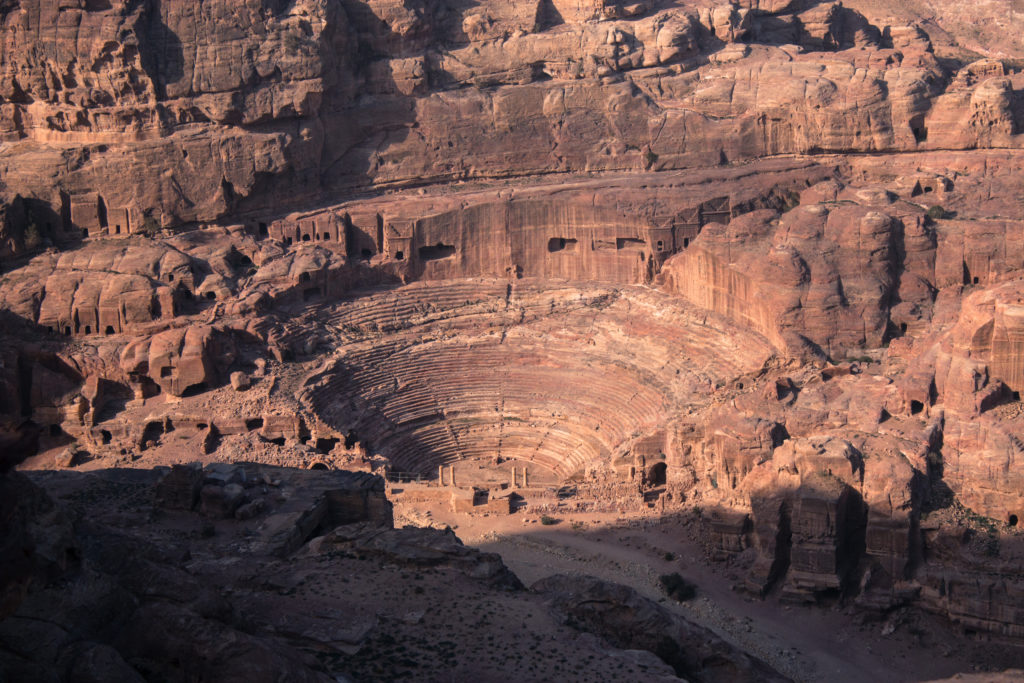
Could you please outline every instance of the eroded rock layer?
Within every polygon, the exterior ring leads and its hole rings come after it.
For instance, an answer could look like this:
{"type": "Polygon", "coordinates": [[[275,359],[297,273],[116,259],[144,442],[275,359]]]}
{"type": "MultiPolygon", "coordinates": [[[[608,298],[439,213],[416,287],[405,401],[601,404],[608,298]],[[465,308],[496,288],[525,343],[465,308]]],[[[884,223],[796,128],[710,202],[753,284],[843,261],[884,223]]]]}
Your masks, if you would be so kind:
{"type": "MultiPolygon", "coordinates": [[[[937,2],[885,8],[874,2],[479,2],[356,0],[273,2],[13,0],[0,7],[0,454],[29,468],[81,470],[226,462],[377,472],[406,500],[443,501],[459,513],[592,511],[697,517],[708,556],[743,570],[742,591],[770,600],[843,605],[874,616],[912,607],[939,614],[968,630],[1019,644],[1024,636],[1021,518],[1024,514],[1024,209],[1020,203],[1024,102],[1016,36],[996,36],[997,21],[967,35],[963,11],[937,2]]],[[[453,542],[358,529],[306,528],[302,510],[267,532],[285,556],[316,536],[309,553],[383,553],[408,542],[467,566],[479,559],[453,542]]],[[[267,513],[240,483],[178,467],[156,494],[163,503],[183,496],[206,516],[244,521],[267,513]]],[[[33,492],[5,515],[49,514],[46,498],[33,492]]],[[[24,599],[26,566],[17,565],[2,609],[24,599]]],[[[275,666],[320,675],[274,644],[275,666]]],[[[44,555],[45,571],[61,573],[75,557],[44,555]]],[[[158,646],[144,640],[102,645],[132,653],[158,646]]],[[[680,631],[643,602],[657,628],[680,631]]],[[[557,603],[569,588],[555,581],[548,592],[557,603]]],[[[593,582],[603,601],[619,589],[593,582]]],[[[488,560],[497,579],[519,582],[488,560]]]]}

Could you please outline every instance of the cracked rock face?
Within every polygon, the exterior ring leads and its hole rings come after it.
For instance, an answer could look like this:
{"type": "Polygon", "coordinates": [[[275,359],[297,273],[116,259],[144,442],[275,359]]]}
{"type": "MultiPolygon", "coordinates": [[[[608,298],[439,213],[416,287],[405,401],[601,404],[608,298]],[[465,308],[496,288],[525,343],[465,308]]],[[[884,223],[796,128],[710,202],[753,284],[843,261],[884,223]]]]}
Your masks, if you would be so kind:
{"type": "MultiPolygon", "coordinates": [[[[393,530],[382,475],[396,501],[468,515],[580,512],[693,518],[708,556],[736,568],[739,589],[766,601],[846,607],[868,617],[921,609],[968,630],[1017,642],[1023,637],[1024,479],[1024,207],[1024,77],[1018,60],[1023,24],[997,2],[966,9],[948,2],[675,1],[235,0],[0,0],[0,467],[79,472],[174,468],[154,489],[160,510],[202,517],[196,535],[248,523],[234,538],[288,593],[304,583],[280,563],[379,562],[403,573],[442,569],[496,591],[523,589],[498,557],[466,548],[451,532],[393,530]],[[275,476],[217,467],[240,461],[264,467],[351,471],[357,492],[274,497],[275,476]]],[[[42,492],[28,487],[0,508],[21,529],[8,544],[28,553],[2,576],[0,616],[57,597],[34,593],[38,578],[75,570],[139,631],[75,644],[47,632],[47,663],[28,663],[15,628],[6,632],[22,666],[129,678],[136,659],[175,659],[192,628],[240,642],[267,667],[316,681],[323,673],[277,637],[252,634],[216,599],[150,601],[102,568],[96,545],[76,551],[66,524],[42,492]],[[45,544],[36,536],[35,518],[54,532],[45,544]]],[[[622,587],[560,579],[538,587],[555,612],[592,625],[572,637],[589,654],[610,638],[636,653],[615,655],[634,669],[711,679],[717,657],[753,680],[761,664],[677,623],[622,587]],[[639,622],[600,633],[601,616],[626,611],[639,622]],[[653,628],[675,644],[668,654],[640,636],[653,628]]],[[[336,629],[297,608],[275,623],[270,606],[259,615],[272,631],[345,651],[347,671],[381,675],[367,654],[432,616],[368,615],[336,629]]],[[[213,677],[247,663],[212,646],[202,666],[213,677]]],[[[164,557],[176,576],[192,561],[164,557]]],[[[263,590],[234,575],[232,590],[263,590]]]]}

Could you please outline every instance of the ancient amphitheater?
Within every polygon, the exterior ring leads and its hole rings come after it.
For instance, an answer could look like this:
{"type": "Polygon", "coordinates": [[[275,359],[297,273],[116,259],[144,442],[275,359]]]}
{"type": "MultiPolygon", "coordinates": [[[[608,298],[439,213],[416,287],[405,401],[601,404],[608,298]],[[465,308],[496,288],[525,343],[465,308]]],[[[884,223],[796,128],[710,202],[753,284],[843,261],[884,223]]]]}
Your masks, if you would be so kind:
{"type": "Polygon", "coordinates": [[[1024,17],[1016,2],[719,0],[7,0],[0,15],[0,681],[526,680],[893,681],[1024,679],[1024,115],[1024,17]]]}

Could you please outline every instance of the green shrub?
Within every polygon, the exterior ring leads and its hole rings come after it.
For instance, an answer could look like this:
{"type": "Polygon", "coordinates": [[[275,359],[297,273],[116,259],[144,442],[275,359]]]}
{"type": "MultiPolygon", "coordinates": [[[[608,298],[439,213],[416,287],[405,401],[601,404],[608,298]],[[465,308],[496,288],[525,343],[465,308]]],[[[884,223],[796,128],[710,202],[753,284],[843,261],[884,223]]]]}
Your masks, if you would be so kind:
{"type": "Polygon", "coordinates": [[[558,519],[554,518],[547,515],[543,515],[540,520],[541,524],[546,526],[558,524],[558,519]]]}
{"type": "Polygon", "coordinates": [[[27,250],[35,250],[42,244],[42,236],[36,222],[30,222],[26,228],[24,235],[24,245],[27,250]]]}
{"type": "Polygon", "coordinates": [[[949,218],[950,214],[940,205],[934,205],[928,209],[927,214],[928,218],[935,220],[939,220],[949,218]]]}
{"type": "Polygon", "coordinates": [[[678,602],[684,602],[693,599],[696,595],[696,586],[682,577],[679,573],[673,573],[660,576],[659,581],[663,589],[668,596],[678,602]]]}
{"type": "Polygon", "coordinates": [[[161,227],[158,221],[152,215],[146,215],[139,230],[140,234],[150,237],[153,237],[157,235],[161,232],[161,227]]]}

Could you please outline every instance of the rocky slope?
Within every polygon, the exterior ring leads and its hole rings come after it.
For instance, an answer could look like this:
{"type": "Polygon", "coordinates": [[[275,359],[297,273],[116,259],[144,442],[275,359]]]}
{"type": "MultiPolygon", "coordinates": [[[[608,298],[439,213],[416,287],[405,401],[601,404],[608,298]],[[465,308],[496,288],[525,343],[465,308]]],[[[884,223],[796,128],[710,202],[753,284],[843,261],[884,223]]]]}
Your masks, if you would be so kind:
{"type": "MultiPolygon", "coordinates": [[[[430,480],[394,494],[465,512],[595,510],[699,516],[708,555],[739,569],[751,598],[848,607],[869,617],[912,608],[937,613],[972,633],[1020,644],[1024,629],[1021,460],[1024,456],[1024,208],[1019,200],[1024,86],[1013,35],[996,40],[994,23],[971,33],[964,10],[941,3],[766,1],[536,2],[532,3],[360,0],[231,3],[188,0],[0,1],[0,454],[28,469],[97,470],[243,461],[268,466],[375,471],[395,482],[430,480]]],[[[98,539],[86,554],[45,547],[5,573],[4,609],[19,605],[29,576],[75,571],[111,586],[98,539]]],[[[86,659],[157,677],[175,652],[107,633],[86,659]]],[[[360,529],[318,534],[305,559],[351,553],[359,563],[415,536],[360,529]]],[[[263,515],[277,503],[215,481],[190,500],[209,516],[263,515]]],[[[257,649],[261,641],[219,605],[149,605],[139,587],[109,589],[153,610],[177,610],[257,649]]],[[[5,519],[54,518],[57,508],[19,477],[2,485],[31,492],[4,507],[5,519]]],[[[335,669],[296,658],[279,623],[267,641],[274,664],[314,677],[335,669]]],[[[674,659],[622,654],[617,666],[691,675],[700,668],[691,651],[674,659]]],[[[484,564],[509,588],[517,581],[447,538],[425,542],[453,568],[484,564]]],[[[52,673],[72,665],[58,644],[40,661],[12,641],[4,647],[52,673]]],[[[291,557],[313,532],[287,523],[275,551],[291,557]]],[[[679,631],[653,608],[619,596],[663,630],[679,631]]],[[[384,677],[369,655],[337,671],[384,677]]],[[[228,661],[213,652],[205,676],[228,661]]],[[[268,547],[246,550],[271,563],[268,547]]],[[[190,561],[160,556],[178,570],[190,561]]]]}
{"type": "Polygon", "coordinates": [[[708,630],[665,616],[664,610],[620,586],[601,584],[606,608],[619,614],[619,625],[640,634],[659,616],[667,633],[605,647],[600,624],[565,625],[560,610],[593,603],[593,597],[560,593],[550,614],[545,604],[555,585],[526,590],[498,557],[464,547],[451,530],[393,528],[383,480],[368,474],[313,472],[237,466],[179,467],[166,471],[107,471],[98,476],[63,473],[39,478],[58,501],[21,474],[2,475],[6,548],[25,561],[3,567],[0,621],[0,672],[6,680],[212,680],[231,681],[442,680],[453,675],[489,679],[510,675],[541,678],[567,674],[591,680],[617,680],[623,677],[673,681],[684,671],[689,681],[786,680],[762,663],[744,655],[708,630]],[[670,667],[654,655],[665,640],[677,654],[670,667]],[[461,607],[437,599],[458,594],[474,598],[461,607]],[[546,651],[520,658],[543,638],[546,651]]]}

